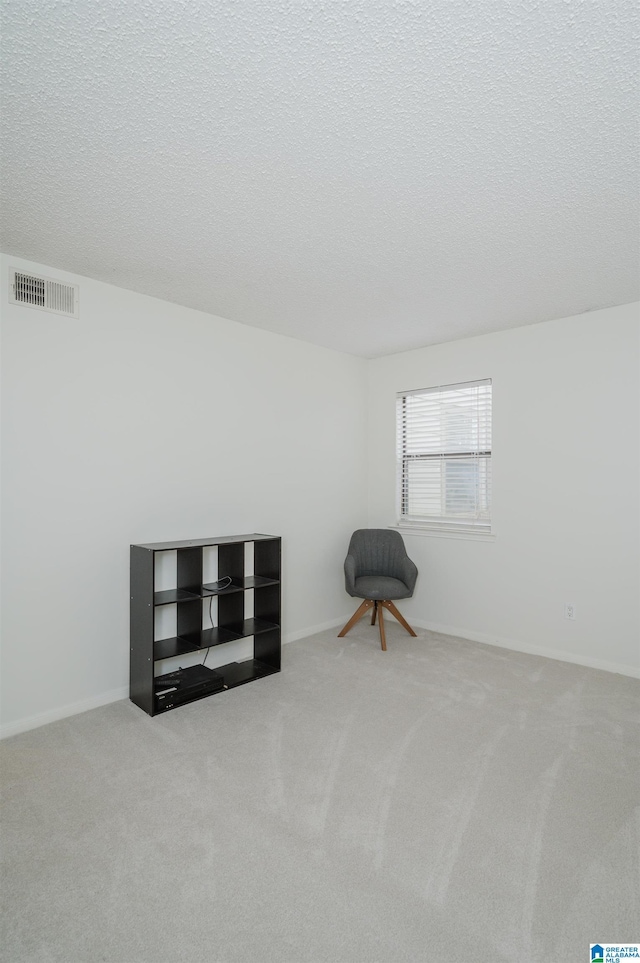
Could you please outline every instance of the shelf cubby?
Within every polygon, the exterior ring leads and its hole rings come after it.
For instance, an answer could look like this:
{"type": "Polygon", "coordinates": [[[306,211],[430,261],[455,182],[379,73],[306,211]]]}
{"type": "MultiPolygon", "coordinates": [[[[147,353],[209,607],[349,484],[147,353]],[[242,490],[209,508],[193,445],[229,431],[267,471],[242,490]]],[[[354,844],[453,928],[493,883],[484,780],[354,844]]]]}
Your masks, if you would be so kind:
{"type": "Polygon", "coordinates": [[[154,606],[160,606],[175,603],[182,601],[190,601],[198,599],[200,595],[181,589],[170,589],[168,590],[154,592],[153,602],[154,606]]]}
{"type": "Polygon", "coordinates": [[[273,630],[278,629],[277,625],[260,619],[252,618],[243,620],[242,622],[234,623],[228,626],[229,630],[236,634],[236,638],[244,638],[253,636],[273,630]]]}
{"type": "Polygon", "coordinates": [[[179,637],[173,637],[159,640],[154,643],[153,654],[154,661],[160,661],[199,651],[199,646],[179,637]]]}
{"type": "Polygon", "coordinates": [[[279,671],[255,659],[242,662],[231,663],[227,665],[220,667],[216,670],[222,674],[227,688],[231,688],[262,678],[279,671]]]}
{"type": "Polygon", "coordinates": [[[203,597],[224,595],[243,591],[243,587],[233,583],[223,588],[219,588],[213,583],[207,583],[202,586],[202,591],[203,597]]]}
{"type": "Polygon", "coordinates": [[[200,638],[200,648],[206,648],[223,644],[234,641],[237,641],[243,637],[226,627],[215,627],[202,630],[200,638]]]}

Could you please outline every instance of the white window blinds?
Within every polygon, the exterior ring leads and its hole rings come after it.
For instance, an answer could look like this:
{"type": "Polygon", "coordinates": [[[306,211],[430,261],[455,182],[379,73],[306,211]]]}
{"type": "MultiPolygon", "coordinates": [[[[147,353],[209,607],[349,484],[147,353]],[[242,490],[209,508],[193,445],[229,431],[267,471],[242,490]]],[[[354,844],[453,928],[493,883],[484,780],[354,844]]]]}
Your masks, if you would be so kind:
{"type": "Polygon", "coordinates": [[[400,523],[415,524],[442,530],[491,532],[491,444],[492,388],[491,379],[475,382],[402,392],[397,395],[397,438],[398,512],[400,523]]]}

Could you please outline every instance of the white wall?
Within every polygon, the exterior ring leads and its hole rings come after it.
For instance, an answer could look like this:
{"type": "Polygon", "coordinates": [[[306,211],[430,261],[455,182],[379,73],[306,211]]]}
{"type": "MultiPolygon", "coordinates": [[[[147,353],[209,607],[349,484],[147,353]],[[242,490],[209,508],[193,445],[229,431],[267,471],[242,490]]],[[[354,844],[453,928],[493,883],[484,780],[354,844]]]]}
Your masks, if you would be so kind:
{"type": "Polygon", "coordinates": [[[15,258],[2,257],[0,306],[3,323],[3,540],[2,734],[8,734],[128,694],[128,545],[135,542],[258,531],[283,535],[284,638],[299,637],[349,616],[354,606],[343,590],[342,564],[348,536],[355,527],[391,525],[395,519],[395,391],[490,377],[494,386],[494,542],[404,536],[421,572],[416,594],[402,609],[414,622],[454,634],[640,675],[639,572],[640,413],[638,305],[632,305],[429,348],[367,362],[15,258]],[[81,284],[81,320],[75,321],[7,303],[8,264],[81,284]],[[577,606],[576,622],[563,619],[565,600],[577,606]],[[362,496],[369,478],[369,516],[362,496]],[[369,426],[369,463],[365,453],[367,415],[369,426]]]}
{"type": "Polygon", "coordinates": [[[365,361],[18,259],[3,256],[1,302],[3,322],[3,571],[2,718],[5,734],[128,694],[128,572],[130,543],[259,531],[283,535],[283,632],[287,639],[349,615],[351,604],[343,589],[342,563],[351,530],[366,524],[365,483],[365,361]],[[6,303],[8,264],[80,284],[80,321],[6,303]]]}
{"type": "Polygon", "coordinates": [[[493,506],[495,541],[405,535],[405,545],[421,571],[414,599],[402,604],[408,618],[436,630],[640,676],[640,467],[640,324],[637,303],[382,358],[369,363],[369,524],[374,527],[395,523],[395,392],[486,378],[494,379],[493,506]],[[564,619],[564,602],[576,605],[576,621],[564,619]]]}

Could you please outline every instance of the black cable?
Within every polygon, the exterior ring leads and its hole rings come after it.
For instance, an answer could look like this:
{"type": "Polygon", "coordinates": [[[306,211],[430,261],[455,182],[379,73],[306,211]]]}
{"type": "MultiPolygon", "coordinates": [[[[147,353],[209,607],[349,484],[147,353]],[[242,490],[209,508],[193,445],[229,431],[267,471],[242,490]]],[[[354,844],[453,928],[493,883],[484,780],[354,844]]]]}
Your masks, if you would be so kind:
{"type": "MultiPolygon", "coordinates": [[[[212,606],[213,596],[211,594],[209,604],[209,614],[211,626],[212,630],[214,627],[212,613],[212,606]]],[[[210,647],[208,647],[204,658],[202,664],[204,666],[210,650],[210,647]]]]}
{"type": "MultiPolygon", "coordinates": [[[[216,581],[216,591],[220,591],[228,587],[232,584],[232,578],[227,576],[216,581]]],[[[209,608],[209,615],[212,630],[214,627],[212,612],[212,603],[214,595],[213,593],[210,597],[209,608]]],[[[208,646],[202,665],[204,666],[210,650],[208,646]]]]}

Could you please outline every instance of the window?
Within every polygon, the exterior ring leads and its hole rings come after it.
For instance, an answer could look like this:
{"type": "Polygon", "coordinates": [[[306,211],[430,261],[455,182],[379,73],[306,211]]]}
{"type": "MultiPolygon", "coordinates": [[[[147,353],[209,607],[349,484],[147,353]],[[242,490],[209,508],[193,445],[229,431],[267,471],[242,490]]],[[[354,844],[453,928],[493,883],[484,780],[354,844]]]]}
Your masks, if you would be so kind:
{"type": "Polygon", "coordinates": [[[397,397],[398,513],[400,524],[441,531],[491,533],[491,420],[492,386],[490,379],[476,382],[401,392],[397,397]]]}

